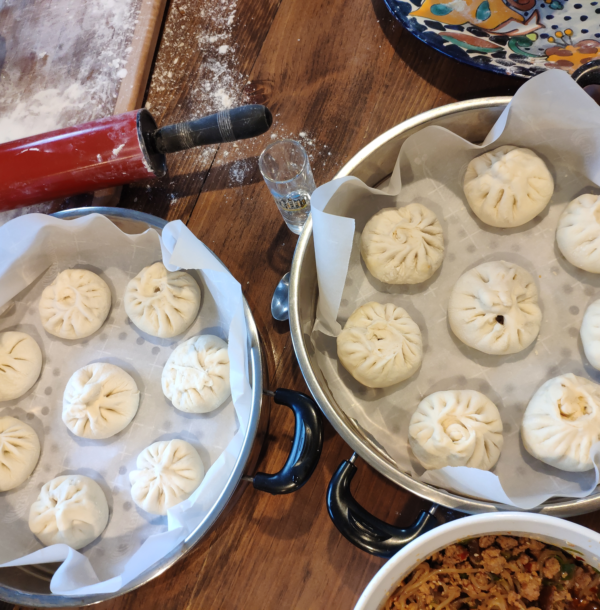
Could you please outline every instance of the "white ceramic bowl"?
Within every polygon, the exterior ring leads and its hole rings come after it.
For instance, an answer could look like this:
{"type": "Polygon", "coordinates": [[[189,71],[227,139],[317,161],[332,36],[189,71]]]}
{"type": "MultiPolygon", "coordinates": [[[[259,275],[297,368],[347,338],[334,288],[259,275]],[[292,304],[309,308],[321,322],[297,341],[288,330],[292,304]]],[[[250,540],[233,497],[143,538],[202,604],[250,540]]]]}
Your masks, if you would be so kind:
{"type": "Polygon", "coordinates": [[[400,551],[386,563],[366,588],[355,606],[355,610],[380,610],[399,582],[421,562],[435,552],[463,539],[489,534],[500,534],[529,537],[560,547],[578,557],[582,558],[594,568],[600,569],[600,534],[581,526],[558,518],[536,514],[509,512],[507,513],[491,513],[461,518],[438,527],[423,535],[400,551]]]}

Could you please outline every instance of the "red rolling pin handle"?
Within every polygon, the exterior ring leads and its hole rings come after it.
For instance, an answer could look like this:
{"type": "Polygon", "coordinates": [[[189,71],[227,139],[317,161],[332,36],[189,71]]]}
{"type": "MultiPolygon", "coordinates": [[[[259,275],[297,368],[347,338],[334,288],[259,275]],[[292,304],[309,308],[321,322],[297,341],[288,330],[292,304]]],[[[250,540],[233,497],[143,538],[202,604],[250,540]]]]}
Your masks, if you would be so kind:
{"type": "Polygon", "coordinates": [[[152,177],[164,175],[166,169],[165,156],[147,149],[144,134],[153,133],[157,126],[147,110],[137,110],[127,113],[7,143],[0,145],[0,211],[7,210],[112,186],[152,177]]]}

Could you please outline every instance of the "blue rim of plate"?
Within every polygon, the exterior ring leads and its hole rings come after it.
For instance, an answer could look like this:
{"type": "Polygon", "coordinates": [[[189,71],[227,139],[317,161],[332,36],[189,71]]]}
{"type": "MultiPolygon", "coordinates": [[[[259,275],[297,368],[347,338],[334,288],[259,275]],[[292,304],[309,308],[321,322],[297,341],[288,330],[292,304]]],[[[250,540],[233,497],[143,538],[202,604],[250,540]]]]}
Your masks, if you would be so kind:
{"type": "Polygon", "coordinates": [[[600,59],[600,1],[578,0],[383,0],[389,10],[404,27],[423,42],[443,54],[466,64],[497,73],[528,79],[549,69],[560,69],[572,74],[590,61],[600,59]]]}

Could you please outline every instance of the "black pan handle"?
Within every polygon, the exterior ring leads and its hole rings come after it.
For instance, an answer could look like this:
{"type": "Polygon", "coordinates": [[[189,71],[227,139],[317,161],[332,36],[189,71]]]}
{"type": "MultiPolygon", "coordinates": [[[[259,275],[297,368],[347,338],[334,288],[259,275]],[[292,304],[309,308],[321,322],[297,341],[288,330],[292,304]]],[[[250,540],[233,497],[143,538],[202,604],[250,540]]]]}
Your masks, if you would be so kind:
{"type": "Polygon", "coordinates": [[[319,410],[313,399],[302,393],[284,389],[279,389],[275,392],[264,391],[273,396],[275,403],[289,407],[294,412],[295,420],[295,433],[290,453],[285,465],[279,472],[274,474],[258,473],[252,479],[254,488],[274,495],[291,493],[301,488],[310,478],[316,468],[320,458],[323,442],[323,426],[319,410]]]}
{"type": "Polygon", "coordinates": [[[353,498],[350,488],[351,482],[357,470],[354,461],[356,453],[349,460],[342,463],[333,476],[328,487],[327,496],[327,506],[329,514],[334,524],[343,536],[360,549],[374,555],[386,558],[390,558],[406,545],[438,524],[433,514],[437,508],[435,504],[427,511],[422,511],[416,521],[407,528],[400,528],[392,526],[375,517],[367,511],[353,498]]]}
{"type": "Polygon", "coordinates": [[[600,104],[600,60],[593,60],[586,63],[575,71],[572,76],[573,78],[596,103],[600,104]]]}
{"type": "Polygon", "coordinates": [[[584,64],[573,73],[572,78],[583,88],[590,85],[600,85],[600,59],[596,59],[584,64]]]}

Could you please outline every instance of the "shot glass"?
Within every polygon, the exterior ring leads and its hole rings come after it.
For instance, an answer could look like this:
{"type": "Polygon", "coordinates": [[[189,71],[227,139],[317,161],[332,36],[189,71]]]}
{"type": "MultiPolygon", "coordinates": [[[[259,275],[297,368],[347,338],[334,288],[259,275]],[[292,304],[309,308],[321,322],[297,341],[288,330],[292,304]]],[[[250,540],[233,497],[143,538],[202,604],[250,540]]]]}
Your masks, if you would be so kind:
{"type": "Polygon", "coordinates": [[[290,139],[273,142],[261,154],[259,160],[260,171],[289,229],[296,234],[300,234],[307,219],[310,214],[310,198],[316,188],[307,153],[300,143],[290,139]]]}

